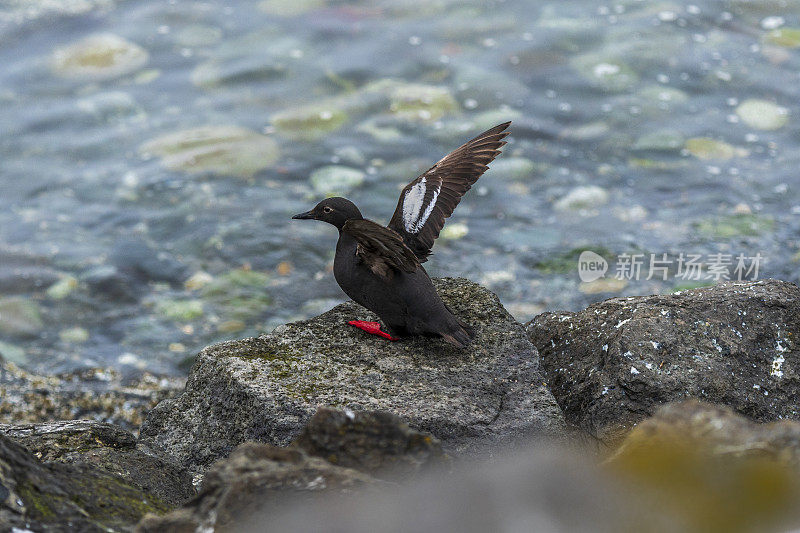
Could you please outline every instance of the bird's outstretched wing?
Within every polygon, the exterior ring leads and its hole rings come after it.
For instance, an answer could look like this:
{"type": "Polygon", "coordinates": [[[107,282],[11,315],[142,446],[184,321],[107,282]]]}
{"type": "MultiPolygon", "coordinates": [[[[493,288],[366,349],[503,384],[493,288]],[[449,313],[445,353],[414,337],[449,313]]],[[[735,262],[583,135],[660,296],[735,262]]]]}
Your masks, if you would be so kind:
{"type": "Polygon", "coordinates": [[[402,237],[394,231],[369,220],[364,219],[360,220],[348,220],[341,229],[357,240],[356,256],[376,275],[387,280],[392,278],[395,271],[411,273],[415,272],[420,265],[418,258],[404,243],[402,237]]]}
{"type": "Polygon", "coordinates": [[[421,262],[425,261],[447,218],[451,215],[463,196],[488,168],[488,164],[500,153],[500,148],[507,143],[503,140],[508,134],[505,130],[512,122],[507,122],[487,130],[449,154],[404,188],[395,211],[387,227],[397,232],[421,262]]]}

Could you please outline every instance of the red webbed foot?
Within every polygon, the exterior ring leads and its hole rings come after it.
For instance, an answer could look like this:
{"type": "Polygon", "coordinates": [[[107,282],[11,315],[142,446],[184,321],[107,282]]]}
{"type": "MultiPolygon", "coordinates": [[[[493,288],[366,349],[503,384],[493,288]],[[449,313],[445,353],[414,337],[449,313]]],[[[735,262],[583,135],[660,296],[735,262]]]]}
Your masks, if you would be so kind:
{"type": "Polygon", "coordinates": [[[378,322],[362,321],[356,320],[352,320],[347,323],[366,332],[371,334],[380,336],[387,339],[391,341],[396,341],[400,339],[393,337],[388,333],[381,330],[381,324],[378,322]]]}

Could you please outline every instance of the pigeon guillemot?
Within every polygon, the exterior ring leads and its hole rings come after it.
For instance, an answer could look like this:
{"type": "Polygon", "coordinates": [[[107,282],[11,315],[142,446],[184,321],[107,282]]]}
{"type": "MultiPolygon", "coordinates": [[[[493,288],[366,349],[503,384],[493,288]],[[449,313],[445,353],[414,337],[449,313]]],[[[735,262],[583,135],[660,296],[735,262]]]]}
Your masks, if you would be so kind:
{"type": "Polygon", "coordinates": [[[333,270],[335,279],[346,294],[356,302],[377,314],[387,327],[389,333],[382,331],[378,322],[350,321],[350,325],[391,340],[408,335],[438,336],[458,347],[466,346],[474,335],[472,328],[457,318],[440,298],[423,266],[445,222],[465,194],[500,152],[510,121],[487,130],[449,154],[404,188],[393,216],[386,227],[364,218],[355,204],[342,197],[326,198],[308,212],[295,215],[291,218],[320,220],[334,225],[339,231],[333,270]]]}

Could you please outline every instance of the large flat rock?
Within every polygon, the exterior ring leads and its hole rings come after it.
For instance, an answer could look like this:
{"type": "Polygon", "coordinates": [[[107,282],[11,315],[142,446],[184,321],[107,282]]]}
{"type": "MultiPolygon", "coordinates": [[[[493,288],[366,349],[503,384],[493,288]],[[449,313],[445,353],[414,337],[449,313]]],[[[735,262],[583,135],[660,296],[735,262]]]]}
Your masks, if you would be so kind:
{"type": "Polygon", "coordinates": [[[660,404],[690,398],[696,398],[728,406],[756,421],[799,418],[800,412],[800,290],[796,284],[774,280],[754,282],[731,282],[674,294],[610,299],[576,313],[545,313],[532,320],[526,327],[541,356],[542,366],[552,391],[564,411],[567,420],[606,442],[615,441],[637,422],[653,414],[660,404]]]}
{"type": "Polygon", "coordinates": [[[559,434],[565,426],[562,415],[540,372],[538,354],[522,327],[504,309],[495,294],[465,279],[445,279],[437,281],[439,293],[456,314],[476,328],[478,334],[469,349],[459,350],[438,339],[412,338],[392,343],[345,325],[349,319],[377,319],[357,304],[348,302],[310,320],[284,325],[268,335],[209,346],[199,354],[182,396],[161,402],[147,417],[140,433],[140,446],[196,471],[202,471],[215,460],[228,455],[235,446],[251,439],[284,447],[294,439],[319,405],[352,410],[380,410],[397,414],[413,428],[433,434],[449,452],[467,452],[492,443],[505,443],[524,437],[559,434]]]}

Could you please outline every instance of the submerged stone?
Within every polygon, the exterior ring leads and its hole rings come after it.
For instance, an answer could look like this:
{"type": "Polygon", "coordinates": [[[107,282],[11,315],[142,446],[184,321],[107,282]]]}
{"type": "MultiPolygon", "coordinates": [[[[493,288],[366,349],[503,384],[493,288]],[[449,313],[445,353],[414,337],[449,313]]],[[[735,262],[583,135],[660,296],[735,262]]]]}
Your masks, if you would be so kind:
{"type": "Polygon", "coordinates": [[[74,328],[69,328],[59,331],[59,338],[63,341],[69,343],[78,344],[86,342],[89,338],[89,332],[85,328],[79,327],[72,327],[74,328]]]}
{"type": "Polygon", "coordinates": [[[363,183],[366,175],[363,171],[349,167],[337,165],[328,165],[315,170],[310,177],[310,181],[316,192],[328,196],[341,196],[346,194],[363,183]]]}
{"type": "Polygon", "coordinates": [[[63,277],[58,281],[49,287],[46,291],[48,297],[55,300],[60,300],[65,298],[71,294],[78,286],[78,281],[75,277],[67,275],[63,277]]]}
{"type": "Polygon", "coordinates": [[[800,47],[800,28],[779,28],[768,32],[764,35],[763,40],[766,43],[788,48],[796,48],[800,47]]]}
{"type": "Polygon", "coordinates": [[[637,139],[632,148],[633,150],[642,151],[677,151],[684,147],[685,141],[684,137],[679,131],[670,129],[663,129],[643,134],[637,139]]]}
{"type": "Polygon", "coordinates": [[[332,100],[328,102],[311,104],[288,109],[275,114],[272,118],[272,123],[275,127],[277,132],[288,137],[304,140],[315,140],[323,137],[341,128],[349,119],[348,113],[340,107],[341,103],[332,100]]]}
{"type": "Polygon", "coordinates": [[[511,157],[501,157],[491,163],[491,165],[486,173],[487,177],[522,181],[533,178],[537,170],[537,165],[530,159],[523,157],[511,157]]]}
{"type": "Polygon", "coordinates": [[[324,8],[326,4],[324,0],[261,0],[258,4],[258,9],[263,12],[272,15],[283,17],[292,17],[299,16],[318,9],[324,8]]]}
{"type": "Polygon", "coordinates": [[[251,130],[237,126],[201,126],[161,136],[145,143],[140,147],[140,152],[145,155],[151,154],[161,156],[163,164],[171,170],[179,170],[191,173],[208,173],[249,178],[261,170],[272,166],[279,159],[279,150],[274,140],[251,130]]]}
{"type": "Polygon", "coordinates": [[[685,149],[692,155],[702,160],[708,160],[715,159],[724,160],[739,156],[747,155],[747,151],[743,149],[739,149],[723,141],[705,137],[696,137],[686,140],[685,145],[685,149]]]}
{"type": "Polygon", "coordinates": [[[24,348],[7,342],[0,341],[0,361],[8,361],[17,365],[25,365],[28,361],[24,348]]]}
{"type": "Polygon", "coordinates": [[[632,68],[622,61],[612,58],[605,58],[595,53],[575,57],[571,63],[574,69],[578,71],[593,87],[605,92],[615,93],[628,91],[639,82],[639,76],[632,68]]]}
{"type": "Polygon", "coordinates": [[[608,192],[600,186],[580,186],[573,189],[565,196],[555,202],[554,207],[557,211],[576,211],[596,208],[607,203],[608,199],[608,192]]]}
{"type": "Polygon", "coordinates": [[[757,99],[748,99],[741,103],[736,109],[736,113],[742,120],[745,124],[756,129],[763,130],[774,130],[779,129],[788,123],[789,116],[789,110],[770,101],[757,99]]]}
{"type": "Polygon", "coordinates": [[[56,50],[53,55],[52,62],[55,73],[61,76],[74,79],[103,81],[119,77],[134,72],[144,66],[148,60],[148,52],[140,46],[114,34],[104,33],[87,37],[71,45],[56,50]]]}
{"type": "Polygon", "coordinates": [[[177,321],[190,321],[203,315],[203,305],[201,300],[192,299],[190,300],[165,300],[159,301],[156,305],[156,312],[166,318],[177,321]]]}
{"type": "Polygon", "coordinates": [[[21,297],[8,297],[4,298],[0,298],[0,332],[9,336],[28,337],[32,337],[37,335],[43,330],[44,326],[41,316],[39,307],[37,303],[29,299],[21,297]]]}

